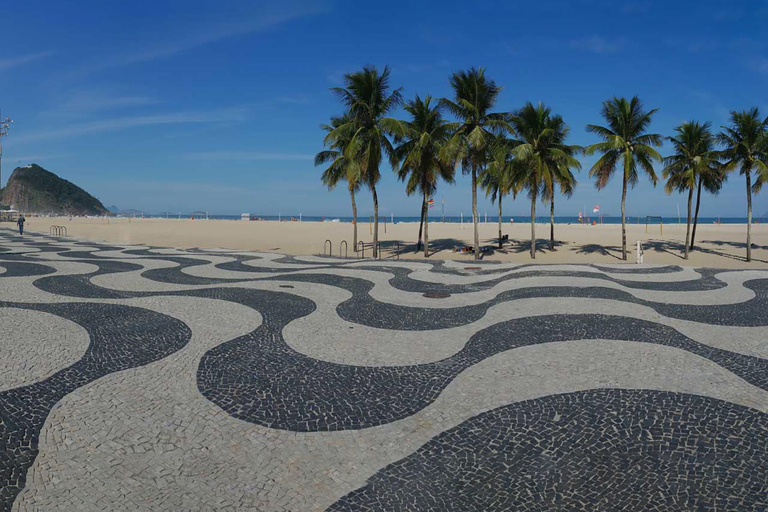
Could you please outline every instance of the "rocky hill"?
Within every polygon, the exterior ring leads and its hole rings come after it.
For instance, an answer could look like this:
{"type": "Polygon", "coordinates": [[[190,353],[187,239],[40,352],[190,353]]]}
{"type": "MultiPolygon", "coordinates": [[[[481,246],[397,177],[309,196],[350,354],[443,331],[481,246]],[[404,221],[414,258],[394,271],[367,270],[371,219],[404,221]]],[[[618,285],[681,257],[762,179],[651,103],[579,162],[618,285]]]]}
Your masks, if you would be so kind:
{"type": "Polygon", "coordinates": [[[35,164],[16,168],[8,179],[6,186],[0,193],[0,204],[10,206],[28,213],[80,215],[106,215],[111,214],[100,201],[81,188],[67,180],[63,179],[35,164]]]}

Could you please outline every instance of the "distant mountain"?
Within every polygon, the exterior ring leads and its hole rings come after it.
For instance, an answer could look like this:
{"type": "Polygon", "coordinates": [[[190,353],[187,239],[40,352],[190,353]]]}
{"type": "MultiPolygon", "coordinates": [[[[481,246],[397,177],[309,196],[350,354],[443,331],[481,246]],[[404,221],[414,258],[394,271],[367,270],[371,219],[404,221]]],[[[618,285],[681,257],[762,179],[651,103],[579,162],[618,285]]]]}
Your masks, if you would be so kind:
{"type": "Polygon", "coordinates": [[[116,205],[112,205],[106,208],[108,210],[113,213],[116,214],[120,213],[120,207],[119,209],[116,205]]]}
{"type": "Polygon", "coordinates": [[[0,193],[0,203],[4,204],[29,213],[80,215],[106,215],[111,214],[100,201],[78,186],[35,164],[16,168],[7,181],[6,186],[0,193]]]}

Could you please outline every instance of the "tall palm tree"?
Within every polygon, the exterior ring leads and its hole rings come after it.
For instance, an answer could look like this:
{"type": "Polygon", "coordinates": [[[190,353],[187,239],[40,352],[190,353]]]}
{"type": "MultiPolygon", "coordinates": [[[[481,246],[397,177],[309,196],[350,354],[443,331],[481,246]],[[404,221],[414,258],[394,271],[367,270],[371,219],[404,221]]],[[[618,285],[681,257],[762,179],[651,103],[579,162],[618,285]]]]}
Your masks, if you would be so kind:
{"type": "Polygon", "coordinates": [[[747,217],[747,245],[746,260],[751,262],[752,193],[759,191],[763,183],[768,180],[768,118],[761,120],[758,108],[741,111],[732,111],[730,116],[731,124],[727,127],[722,127],[723,131],[717,137],[720,144],[724,147],[722,151],[725,171],[731,171],[737,168],[746,179],[748,216],[747,217]],[[753,186],[751,179],[753,170],[756,174],[756,179],[753,186]]]}
{"type": "Polygon", "coordinates": [[[498,208],[498,248],[503,248],[502,223],[502,196],[512,194],[515,198],[520,189],[519,185],[515,180],[515,174],[513,168],[515,164],[512,154],[513,141],[501,135],[492,149],[487,167],[480,179],[480,185],[492,202],[497,202],[498,208]]]}
{"type": "Polygon", "coordinates": [[[450,84],[454,93],[454,100],[442,99],[441,104],[460,121],[451,125],[452,135],[441,152],[441,159],[454,164],[460,161],[463,173],[471,175],[475,260],[480,259],[480,253],[477,206],[477,185],[478,177],[485,169],[490,149],[495,142],[494,135],[511,130],[504,113],[491,113],[501,89],[494,81],[486,77],[484,68],[470,68],[469,70],[456,72],[450,77],[450,84]]]}
{"type": "Polygon", "coordinates": [[[717,164],[717,152],[714,148],[715,139],[710,130],[711,124],[707,122],[703,124],[693,121],[684,123],[675,128],[676,135],[669,138],[675,153],[664,158],[663,176],[666,180],[665,191],[669,194],[676,190],[681,193],[688,192],[687,211],[687,227],[684,251],[684,258],[688,260],[691,240],[692,208],[693,196],[697,185],[701,186],[703,176],[708,175],[713,166],[717,164]]]}
{"type": "Polygon", "coordinates": [[[718,194],[727,178],[724,168],[720,161],[714,161],[709,169],[699,175],[697,189],[697,195],[694,218],[693,222],[690,245],[690,250],[693,250],[695,246],[695,237],[698,220],[701,197],[702,188],[712,194],[718,194]]]}
{"type": "MultiPolygon", "coordinates": [[[[316,167],[327,163],[331,164],[322,172],[321,181],[332,191],[340,181],[346,181],[351,199],[353,218],[353,247],[357,247],[357,210],[355,198],[355,193],[360,189],[360,181],[359,168],[354,161],[347,159],[344,154],[351,138],[340,133],[336,138],[326,141],[329,149],[318,152],[315,157],[314,162],[316,167]]],[[[349,116],[345,115],[331,118],[331,123],[320,125],[325,132],[330,133],[350,121],[349,116]]]]}
{"type": "Polygon", "coordinates": [[[393,170],[397,164],[394,148],[387,136],[401,137],[405,134],[402,124],[397,120],[385,116],[402,103],[401,88],[396,89],[390,93],[390,71],[387,66],[380,74],[375,67],[367,66],[361,71],[344,75],[344,87],[336,87],[331,89],[340,101],[348,110],[349,121],[330,132],[326,137],[326,143],[342,137],[349,137],[349,142],[344,153],[345,157],[354,161],[359,168],[360,182],[366,185],[372,193],[374,207],[373,256],[378,256],[378,199],[376,186],[381,177],[379,168],[384,154],[388,157],[393,170]]]}
{"type": "Polygon", "coordinates": [[[639,98],[635,96],[630,100],[615,97],[603,103],[601,114],[609,126],[587,125],[587,131],[595,134],[604,141],[589,146],[584,150],[587,155],[598,153],[602,155],[590,170],[589,176],[596,178],[596,188],[601,189],[607,185],[619,164],[623,167],[622,200],[621,204],[622,220],[622,259],[627,260],[625,207],[628,184],[634,187],[638,180],[638,167],[648,175],[654,187],[658,181],[653,166],[654,161],[661,162],[662,158],[654,147],[659,147],[663,141],[661,135],[646,132],[657,109],[645,111],[639,98]]]}
{"type": "MultiPolygon", "coordinates": [[[[397,173],[399,179],[406,182],[406,192],[409,196],[418,191],[422,194],[422,216],[424,220],[424,256],[428,258],[428,208],[427,201],[436,191],[438,179],[442,179],[448,183],[453,183],[455,170],[454,166],[440,159],[439,154],[448,139],[447,122],[443,119],[440,106],[432,101],[432,97],[428,95],[422,100],[417,94],[415,99],[407,103],[404,108],[412,118],[404,124],[404,141],[395,150],[396,158],[402,163],[397,173]]],[[[419,238],[421,240],[421,227],[419,238]]]]}
{"type": "Polygon", "coordinates": [[[580,148],[566,145],[564,141],[568,133],[567,126],[559,115],[552,115],[551,109],[540,103],[536,106],[528,102],[520,109],[512,113],[511,122],[514,132],[519,139],[512,151],[516,163],[517,181],[524,184],[531,200],[531,257],[535,259],[536,253],[535,218],[536,201],[540,196],[550,200],[551,239],[550,248],[554,249],[554,200],[555,186],[559,185],[563,193],[570,194],[575,186],[575,178],[570,169],[580,169],[580,164],[574,155],[580,148]]]}

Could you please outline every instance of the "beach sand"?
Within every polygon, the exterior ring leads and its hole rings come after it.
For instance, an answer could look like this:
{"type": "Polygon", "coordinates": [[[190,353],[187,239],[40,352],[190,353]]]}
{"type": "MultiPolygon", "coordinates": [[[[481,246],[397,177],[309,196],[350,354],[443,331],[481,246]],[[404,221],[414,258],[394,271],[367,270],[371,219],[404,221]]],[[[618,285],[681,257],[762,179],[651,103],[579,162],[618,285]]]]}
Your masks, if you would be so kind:
{"type": "MultiPolygon", "coordinates": [[[[345,239],[349,245],[349,256],[353,258],[352,223],[166,219],[46,218],[29,217],[27,230],[47,234],[51,225],[65,225],[69,236],[113,243],[185,248],[218,248],[273,252],[295,255],[322,254],[325,239],[332,240],[333,256],[339,256],[340,242],[345,239]]],[[[759,224],[752,227],[753,262],[745,263],[746,226],[742,224],[699,224],[696,237],[697,250],[692,252],[687,262],[681,256],[686,224],[664,224],[662,236],[658,225],[648,227],[648,233],[644,224],[629,224],[628,229],[628,263],[635,263],[635,242],[642,241],[645,252],[645,263],[727,268],[768,268],[768,225],[759,224]]],[[[556,224],[555,233],[558,244],[554,252],[548,249],[549,224],[537,224],[537,263],[621,264],[621,225],[600,225],[556,224]]],[[[434,222],[429,227],[432,258],[472,261],[472,255],[452,252],[453,248],[472,241],[473,236],[472,225],[434,222]]],[[[423,252],[414,252],[419,227],[417,223],[382,224],[379,228],[384,257],[391,257],[399,240],[403,258],[423,258],[423,252]]],[[[502,251],[497,250],[484,256],[486,261],[530,262],[530,223],[503,224],[503,233],[508,235],[510,240],[502,251]]],[[[479,224],[481,244],[495,247],[498,228],[496,223],[479,224]]],[[[368,221],[359,223],[358,232],[359,240],[369,242],[373,239],[368,221]]]]}

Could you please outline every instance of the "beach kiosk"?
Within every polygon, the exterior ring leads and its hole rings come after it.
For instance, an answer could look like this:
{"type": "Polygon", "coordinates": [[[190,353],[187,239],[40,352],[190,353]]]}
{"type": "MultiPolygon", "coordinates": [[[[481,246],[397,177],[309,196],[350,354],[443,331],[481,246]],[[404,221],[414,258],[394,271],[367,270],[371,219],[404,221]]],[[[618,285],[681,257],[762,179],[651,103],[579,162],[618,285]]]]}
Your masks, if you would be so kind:
{"type": "Polygon", "coordinates": [[[16,222],[20,214],[19,210],[13,209],[7,210],[0,210],[0,222],[16,222]]]}

